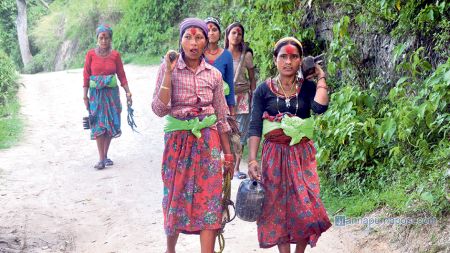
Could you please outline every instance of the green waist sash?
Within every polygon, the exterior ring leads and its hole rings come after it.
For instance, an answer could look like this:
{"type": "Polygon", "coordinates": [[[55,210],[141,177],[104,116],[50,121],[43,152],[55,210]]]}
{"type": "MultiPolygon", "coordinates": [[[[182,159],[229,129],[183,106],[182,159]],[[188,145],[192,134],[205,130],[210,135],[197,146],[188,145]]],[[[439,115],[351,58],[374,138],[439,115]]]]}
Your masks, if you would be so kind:
{"type": "Polygon", "coordinates": [[[227,82],[223,81],[223,85],[224,95],[229,95],[230,92],[230,88],[227,82]]]}
{"type": "Polygon", "coordinates": [[[206,116],[201,122],[198,117],[188,120],[182,120],[176,119],[176,118],[169,115],[164,118],[166,118],[166,122],[164,128],[164,132],[169,132],[181,130],[189,130],[198,138],[202,137],[201,136],[201,129],[209,127],[216,123],[217,117],[216,119],[216,115],[212,115],[206,116]]]}
{"type": "Polygon", "coordinates": [[[285,116],[280,122],[273,122],[266,119],[263,120],[263,136],[272,131],[278,129],[282,129],[287,136],[291,137],[290,146],[294,145],[300,142],[303,137],[307,137],[309,139],[313,139],[314,122],[313,118],[302,119],[298,117],[289,117],[285,116]]]}
{"type": "Polygon", "coordinates": [[[114,88],[118,86],[117,83],[117,79],[115,75],[101,75],[97,76],[91,76],[90,78],[89,87],[91,88],[95,88],[99,89],[107,87],[112,88],[114,88]]]}

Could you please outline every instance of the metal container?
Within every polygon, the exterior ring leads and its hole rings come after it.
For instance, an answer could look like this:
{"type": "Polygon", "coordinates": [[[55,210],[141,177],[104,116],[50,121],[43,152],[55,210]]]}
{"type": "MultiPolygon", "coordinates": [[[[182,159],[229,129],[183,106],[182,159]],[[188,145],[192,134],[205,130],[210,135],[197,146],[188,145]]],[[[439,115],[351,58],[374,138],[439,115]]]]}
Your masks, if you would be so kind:
{"type": "Polygon", "coordinates": [[[247,179],[242,181],[240,185],[237,193],[236,202],[236,215],[241,219],[245,221],[252,222],[256,221],[262,213],[263,204],[264,202],[265,190],[262,184],[259,181],[247,179]]]}

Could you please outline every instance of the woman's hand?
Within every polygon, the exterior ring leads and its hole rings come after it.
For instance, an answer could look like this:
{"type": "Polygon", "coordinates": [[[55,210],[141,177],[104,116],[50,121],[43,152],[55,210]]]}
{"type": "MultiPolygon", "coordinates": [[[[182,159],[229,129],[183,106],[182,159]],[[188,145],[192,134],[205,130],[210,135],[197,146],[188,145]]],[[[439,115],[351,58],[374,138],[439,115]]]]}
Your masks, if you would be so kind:
{"type": "Polygon", "coordinates": [[[89,98],[86,96],[83,98],[86,110],[90,111],[89,110],[89,98]]]}
{"type": "Polygon", "coordinates": [[[132,106],[132,96],[131,92],[128,92],[126,93],[127,105],[132,106]]]}
{"type": "Polygon", "coordinates": [[[251,160],[248,164],[248,172],[251,179],[260,181],[261,179],[261,172],[260,167],[257,161],[255,160],[251,160]]]}
{"type": "Polygon", "coordinates": [[[326,75],[322,68],[319,64],[316,63],[315,65],[315,69],[314,73],[311,74],[306,77],[306,79],[310,80],[311,79],[317,78],[317,79],[321,78],[325,78],[326,76],[326,75]]]}
{"type": "Polygon", "coordinates": [[[165,62],[167,67],[166,68],[166,72],[168,72],[172,73],[175,67],[178,60],[180,54],[173,50],[170,50],[166,53],[165,58],[165,62]]]}

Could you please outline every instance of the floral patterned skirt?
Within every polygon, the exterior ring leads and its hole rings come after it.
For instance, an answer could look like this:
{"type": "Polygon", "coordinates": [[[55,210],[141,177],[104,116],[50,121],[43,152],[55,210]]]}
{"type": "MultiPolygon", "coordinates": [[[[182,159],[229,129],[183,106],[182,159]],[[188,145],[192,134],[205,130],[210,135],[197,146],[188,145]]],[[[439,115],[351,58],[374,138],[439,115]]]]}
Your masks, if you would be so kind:
{"type": "Polygon", "coordinates": [[[89,90],[89,107],[90,113],[94,119],[91,125],[91,139],[94,140],[98,137],[106,133],[109,136],[115,138],[121,136],[121,120],[120,116],[122,109],[118,87],[112,88],[105,87],[101,89],[91,88],[89,90]]]}
{"type": "Polygon", "coordinates": [[[220,139],[217,130],[207,128],[201,129],[201,137],[197,139],[190,131],[178,131],[170,132],[165,134],[165,150],[163,155],[162,172],[162,178],[164,186],[164,195],[162,204],[164,216],[164,226],[166,235],[173,235],[177,233],[199,234],[203,230],[213,230],[221,228],[222,214],[222,181],[221,152],[220,139]]]}
{"type": "Polygon", "coordinates": [[[307,139],[293,146],[275,143],[265,140],[262,152],[262,182],[266,190],[265,200],[262,214],[257,222],[258,228],[258,239],[261,248],[268,248],[279,244],[290,243],[297,243],[304,239],[309,243],[311,247],[314,247],[320,235],[331,226],[325,209],[319,196],[320,192],[319,180],[316,169],[316,162],[315,157],[316,151],[311,140],[307,139]]]}

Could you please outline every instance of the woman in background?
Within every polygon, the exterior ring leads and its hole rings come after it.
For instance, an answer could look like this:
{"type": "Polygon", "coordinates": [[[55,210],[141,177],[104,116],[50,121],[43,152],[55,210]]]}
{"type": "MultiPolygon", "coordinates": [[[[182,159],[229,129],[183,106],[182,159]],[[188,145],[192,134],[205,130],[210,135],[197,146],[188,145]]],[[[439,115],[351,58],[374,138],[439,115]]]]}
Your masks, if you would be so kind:
{"type": "Polygon", "coordinates": [[[256,83],[252,50],[244,43],[244,28],[238,21],[229,25],[226,30],[225,44],[225,48],[231,52],[233,58],[234,76],[234,89],[236,101],[235,111],[236,115],[236,119],[239,125],[239,129],[241,133],[241,145],[240,150],[237,151],[234,174],[236,178],[243,179],[247,177],[245,173],[241,172],[239,167],[243,149],[247,142],[249,121],[250,117],[250,108],[253,90],[256,88],[256,83]]]}
{"type": "Polygon", "coordinates": [[[113,165],[113,161],[107,157],[112,138],[118,138],[121,134],[121,125],[120,116],[122,109],[119,90],[117,84],[116,73],[122,87],[126,93],[127,103],[132,104],[132,95],[130,91],[120,55],[117,51],[113,50],[111,45],[113,32],[109,25],[101,25],[96,29],[97,43],[97,48],[89,50],[85,58],[84,71],[83,95],[84,104],[92,117],[91,126],[91,139],[96,140],[99,156],[99,160],[93,168],[100,169],[113,165]]]}
{"type": "Polygon", "coordinates": [[[208,17],[205,21],[207,25],[208,29],[208,36],[209,42],[207,48],[204,53],[206,62],[212,65],[216,68],[221,72],[223,81],[227,83],[228,89],[228,94],[225,94],[226,101],[230,112],[230,116],[234,116],[235,114],[234,110],[235,102],[234,86],[233,81],[234,77],[233,60],[231,53],[219,46],[219,43],[221,35],[221,30],[220,25],[218,20],[212,17],[208,17]]]}

